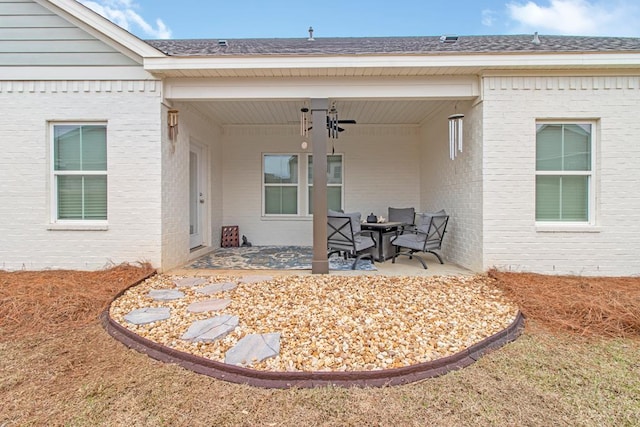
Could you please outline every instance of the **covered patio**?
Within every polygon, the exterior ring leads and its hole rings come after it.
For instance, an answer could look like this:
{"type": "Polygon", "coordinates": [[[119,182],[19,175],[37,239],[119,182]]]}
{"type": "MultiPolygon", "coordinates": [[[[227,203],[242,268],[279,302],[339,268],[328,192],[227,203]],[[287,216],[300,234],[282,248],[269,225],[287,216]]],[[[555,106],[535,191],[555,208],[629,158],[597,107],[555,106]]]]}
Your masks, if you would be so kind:
{"type": "MultiPolygon", "coordinates": [[[[165,97],[170,108],[180,112],[180,130],[172,152],[164,157],[168,169],[175,168],[178,175],[184,175],[188,166],[189,179],[180,180],[183,190],[171,196],[190,206],[189,226],[190,240],[181,251],[185,260],[193,261],[219,247],[221,226],[238,225],[241,234],[255,245],[314,246],[313,273],[327,273],[326,230],[326,208],[360,213],[364,219],[370,213],[386,217],[388,207],[414,207],[417,212],[445,209],[451,218],[443,247],[443,254],[447,264],[457,264],[468,270],[481,270],[481,145],[479,85],[476,77],[446,76],[360,78],[356,81],[347,77],[276,78],[177,78],[174,71],[156,70],[167,74],[165,97]],[[295,198],[288,210],[269,212],[267,157],[285,158],[296,163],[295,182],[282,184],[279,190],[284,193],[294,187],[295,198]],[[465,148],[454,160],[449,159],[448,116],[455,113],[465,114],[465,148]],[[313,126],[313,122],[325,124],[330,110],[337,110],[341,119],[352,120],[356,123],[340,124],[341,131],[331,138],[325,126],[313,126]],[[301,124],[301,109],[309,109],[309,127],[301,124]],[[327,179],[331,169],[340,171],[327,179]]],[[[185,261],[177,259],[173,266],[185,265],[185,261]]]]}

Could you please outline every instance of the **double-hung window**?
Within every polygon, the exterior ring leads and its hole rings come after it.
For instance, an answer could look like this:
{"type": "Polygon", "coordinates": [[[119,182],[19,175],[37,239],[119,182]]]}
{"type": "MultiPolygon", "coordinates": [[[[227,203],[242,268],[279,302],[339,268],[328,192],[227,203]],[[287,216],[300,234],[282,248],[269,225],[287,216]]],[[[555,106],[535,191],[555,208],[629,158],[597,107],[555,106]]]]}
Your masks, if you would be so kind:
{"type": "MultiPolygon", "coordinates": [[[[342,211],[343,185],[343,156],[334,154],[332,155],[327,155],[327,205],[328,209],[336,211],[342,211]]],[[[313,214],[313,199],[312,195],[313,189],[313,156],[308,154],[308,213],[313,214]]]]}
{"type": "Polygon", "coordinates": [[[594,127],[592,123],[538,123],[536,135],[536,222],[556,222],[593,223],[593,213],[594,127]]]}
{"type": "Polygon", "coordinates": [[[266,154],[263,158],[263,210],[265,215],[298,215],[299,211],[298,206],[299,162],[299,156],[296,154],[266,154]]]}
{"type": "MultiPolygon", "coordinates": [[[[313,215],[313,157],[309,154],[263,154],[263,216],[293,216],[297,217],[313,215]]],[[[334,210],[341,210],[343,203],[343,156],[339,154],[327,155],[327,188],[328,208],[334,210]]]]}
{"type": "Polygon", "coordinates": [[[57,123],[52,125],[52,183],[53,189],[52,218],[54,222],[79,221],[107,221],[107,151],[106,124],[74,124],[57,123]]]}

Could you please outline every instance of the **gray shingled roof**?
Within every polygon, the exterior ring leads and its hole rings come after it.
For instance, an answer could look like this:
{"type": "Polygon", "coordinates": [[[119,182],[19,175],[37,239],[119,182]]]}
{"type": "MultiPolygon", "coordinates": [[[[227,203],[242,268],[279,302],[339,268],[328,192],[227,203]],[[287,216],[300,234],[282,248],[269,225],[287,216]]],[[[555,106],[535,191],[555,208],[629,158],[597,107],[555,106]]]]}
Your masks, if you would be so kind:
{"type": "Polygon", "coordinates": [[[306,55],[365,55],[388,54],[437,54],[482,53],[587,52],[640,52],[640,38],[563,36],[540,36],[540,45],[532,44],[533,35],[497,35],[495,36],[460,36],[455,43],[443,43],[438,36],[426,37],[317,38],[313,42],[303,38],[244,39],[226,39],[227,46],[219,46],[219,39],[165,40],[146,40],[148,44],[171,56],[217,56],[306,55]]]}

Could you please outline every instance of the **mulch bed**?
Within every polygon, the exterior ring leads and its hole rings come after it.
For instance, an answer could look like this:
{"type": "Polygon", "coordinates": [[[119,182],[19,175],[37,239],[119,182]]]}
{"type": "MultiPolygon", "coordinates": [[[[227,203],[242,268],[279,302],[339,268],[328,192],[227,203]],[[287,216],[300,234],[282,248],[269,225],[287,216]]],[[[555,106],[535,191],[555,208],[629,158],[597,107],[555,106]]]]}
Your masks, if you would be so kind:
{"type": "Polygon", "coordinates": [[[71,327],[81,326],[97,321],[99,314],[106,309],[115,296],[122,290],[141,280],[154,272],[150,264],[124,264],[108,269],[90,272],[84,271],[53,270],[36,272],[28,271],[5,272],[0,269],[0,341],[6,341],[37,333],[55,333],[71,327]]]}
{"type": "MultiPolygon", "coordinates": [[[[92,272],[54,270],[37,272],[24,271],[14,272],[0,271],[0,342],[38,333],[53,333],[95,322],[100,314],[120,291],[148,276],[154,271],[149,264],[134,265],[124,264],[109,269],[92,272]]],[[[640,338],[640,277],[607,278],[551,276],[523,273],[510,273],[493,270],[488,275],[495,279],[495,284],[514,300],[527,318],[550,330],[568,332],[587,337],[611,337],[640,338]]]]}
{"type": "Polygon", "coordinates": [[[640,338],[640,277],[592,277],[570,276],[550,276],[527,273],[514,273],[491,270],[488,275],[496,280],[496,285],[501,289],[515,302],[526,317],[553,332],[568,332],[589,338],[596,337],[605,337],[640,338]]]}

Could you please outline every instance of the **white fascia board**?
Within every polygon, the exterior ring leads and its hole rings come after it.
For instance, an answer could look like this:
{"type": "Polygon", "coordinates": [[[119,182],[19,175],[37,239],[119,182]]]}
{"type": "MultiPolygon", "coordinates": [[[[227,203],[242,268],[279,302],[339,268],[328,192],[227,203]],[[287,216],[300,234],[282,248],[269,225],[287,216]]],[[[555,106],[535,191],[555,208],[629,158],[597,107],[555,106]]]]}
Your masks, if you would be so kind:
{"type": "Polygon", "coordinates": [[[219,100],[240,99],[298,99],[315,98],[368,99],[372,98],[389,99],[471,99],[480,95],[479,79],[475,76],[448,76],[444,78],[440,77],[384,78],[367,78],[363,77],[351,78],[222,78],[169,78],[164,81],[164,95],[166,99],[179,100],[190,100],[215,99],[219,100]]]}
{"type": "Polygon", "coordinates": [[[578,53],[576,54],[480,54],[450,55],[344,56],[286,57],[281,56],[239,57],[177,57],[145,58],[144,66],[147,71],[160,73],[171,70],[216,70],[239,69],[298,69],[321,68],[375,68],[384,67],[401,68],[418,67],[433,68],[446,67],[523,68],[588,67],[626,67],[631,66],[640,67],[640,53],[578,53]]]}
{"type": "Polygon", "coordinates": [[[161,58],[166,56],[161,52],[127,31],[80,3],[74,0],[33,0],[41,5],[77,25],[81,28],[90,32],[99,39],[108,38],[117,44],[114,47],[133,59],[141,62],[142,58],[152,57],[157,58],[161,58]],[[138,57],[132,57],[131,53],[133,53],[138,57]],[[88,31],[91,29],[95,31],[88,31]]]}

